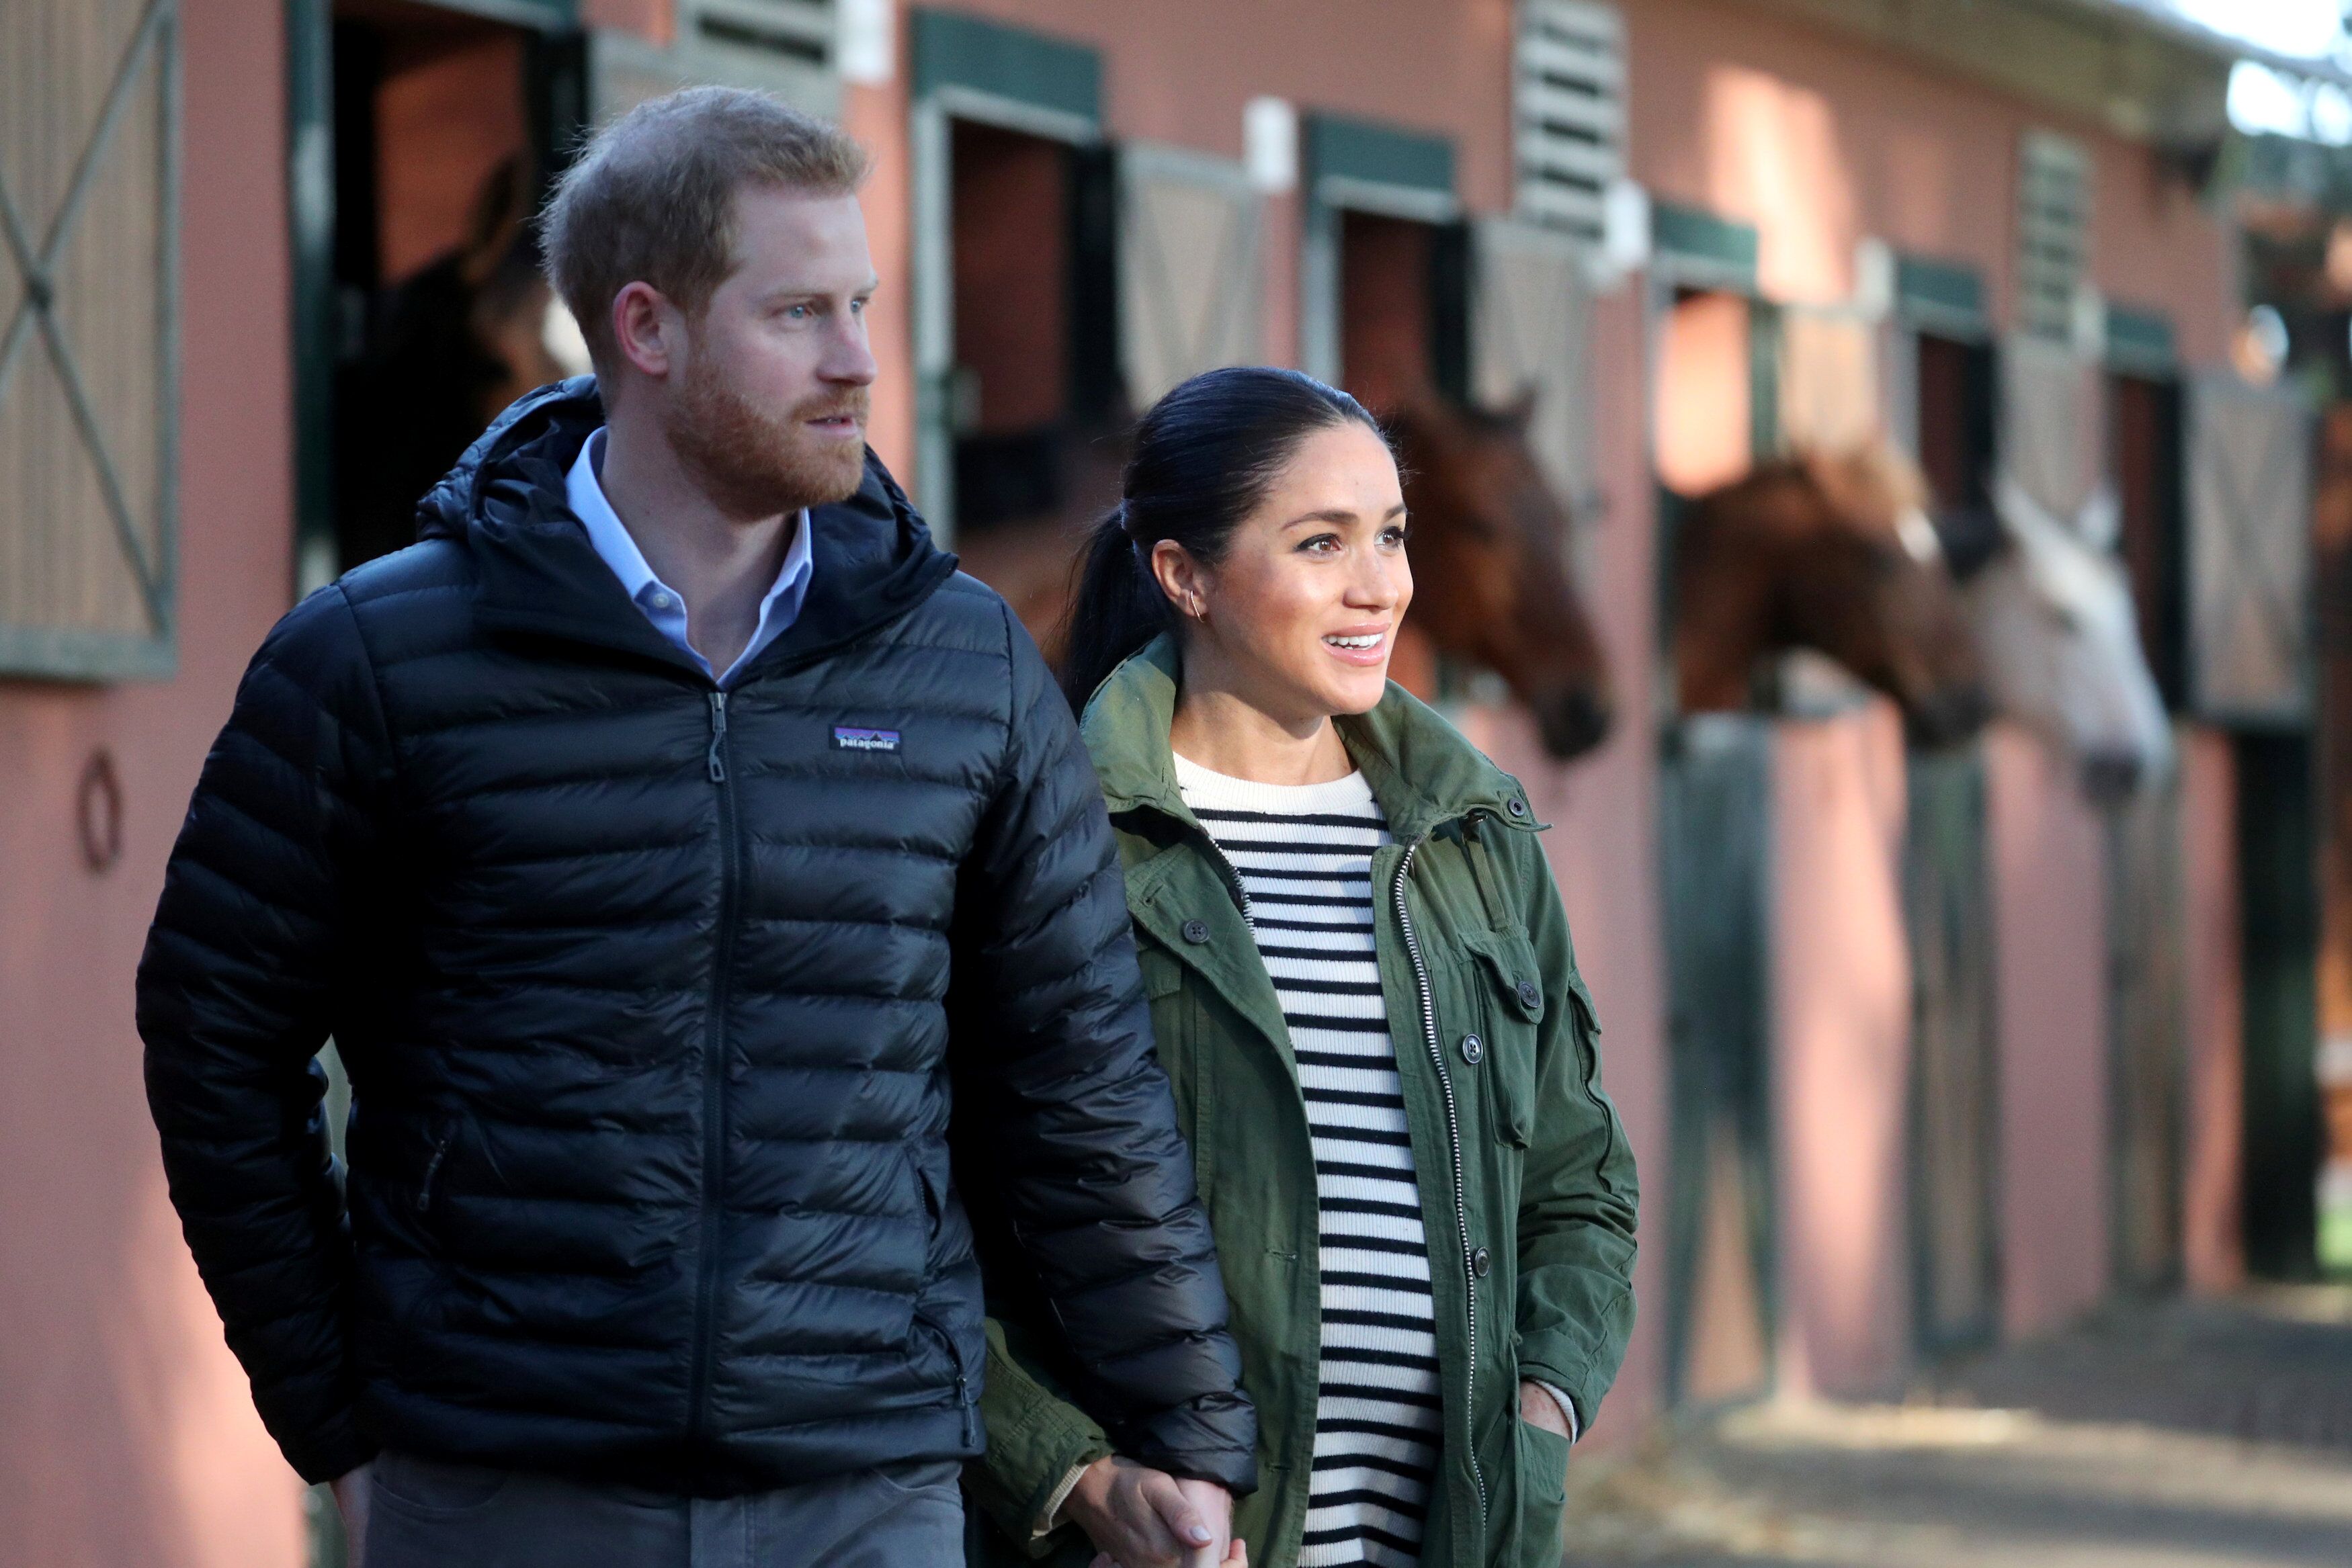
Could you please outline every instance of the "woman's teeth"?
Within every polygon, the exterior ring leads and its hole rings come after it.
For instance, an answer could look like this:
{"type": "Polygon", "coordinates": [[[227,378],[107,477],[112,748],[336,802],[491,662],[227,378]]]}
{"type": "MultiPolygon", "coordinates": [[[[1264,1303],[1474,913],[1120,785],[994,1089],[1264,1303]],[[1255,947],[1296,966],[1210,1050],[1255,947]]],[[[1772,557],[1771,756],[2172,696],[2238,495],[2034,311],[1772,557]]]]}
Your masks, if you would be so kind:
{"type": "Polygon", "coordinates": [[[1381,633],[1357,635],[1327,635],[1322,640],[1332,646],[1356,651],[1367,651],[1378,646],[1383,638],[1381,633]]]}

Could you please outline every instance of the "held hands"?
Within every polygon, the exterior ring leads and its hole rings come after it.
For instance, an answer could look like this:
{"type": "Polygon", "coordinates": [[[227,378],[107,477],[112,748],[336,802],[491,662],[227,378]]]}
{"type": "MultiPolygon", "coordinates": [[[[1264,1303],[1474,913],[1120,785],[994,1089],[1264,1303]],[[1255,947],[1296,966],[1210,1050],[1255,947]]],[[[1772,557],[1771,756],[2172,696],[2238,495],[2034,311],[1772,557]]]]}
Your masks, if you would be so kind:
{"type": "Polygon", "coordinates": [[[1246,1547],[1231,1534],[1232,1497],[1223,1488],[1212,1482],[1179,1479],[1126,1458],[1112,1457],[1095,1462],[1083,1473],[1064,1505],[1064,1514],[1079,1524],[1097,1551],[1092,1568],[1246,1568],[1246,1547]]]}

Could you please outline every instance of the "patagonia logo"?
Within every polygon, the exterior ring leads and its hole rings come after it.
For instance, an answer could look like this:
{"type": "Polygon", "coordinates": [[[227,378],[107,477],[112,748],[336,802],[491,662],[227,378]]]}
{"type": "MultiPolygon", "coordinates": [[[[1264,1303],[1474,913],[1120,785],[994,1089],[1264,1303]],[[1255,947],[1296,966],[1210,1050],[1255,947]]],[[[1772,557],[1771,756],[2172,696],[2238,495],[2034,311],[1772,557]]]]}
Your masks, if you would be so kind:
{"type": "Polygon", "coordinates": [[[900,734],[898,730],[853,727],[835,727],[832,731],[834,745],[840,749],[876,752],[897,752],[900,745],[900,734]]]}

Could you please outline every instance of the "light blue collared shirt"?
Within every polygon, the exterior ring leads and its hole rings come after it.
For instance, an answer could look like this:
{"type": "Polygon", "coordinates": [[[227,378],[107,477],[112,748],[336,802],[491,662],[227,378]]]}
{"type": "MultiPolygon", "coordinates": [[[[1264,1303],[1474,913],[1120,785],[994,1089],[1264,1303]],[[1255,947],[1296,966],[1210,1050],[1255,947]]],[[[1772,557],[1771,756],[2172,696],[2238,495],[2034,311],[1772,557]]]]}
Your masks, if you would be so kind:
{"type": "MultiPolygon", "coordinates": [[[[606,432],[601,427],[592,434],[566,476],[569,507],[583,524],[592,546],[648,622],[709,674],[709,664],[689,643],[688,608],[682,595],[656,578],[635,541],[610,506],[598,477],[606,432]]],[[[776,580],[762,601],[754,634],[732,665],[716,679],[722,688],[730,687],[750,664],[798,619],[813,573],[813,542],[809,513],[803,508],[795,522],[793,537],[776,580]]]]}

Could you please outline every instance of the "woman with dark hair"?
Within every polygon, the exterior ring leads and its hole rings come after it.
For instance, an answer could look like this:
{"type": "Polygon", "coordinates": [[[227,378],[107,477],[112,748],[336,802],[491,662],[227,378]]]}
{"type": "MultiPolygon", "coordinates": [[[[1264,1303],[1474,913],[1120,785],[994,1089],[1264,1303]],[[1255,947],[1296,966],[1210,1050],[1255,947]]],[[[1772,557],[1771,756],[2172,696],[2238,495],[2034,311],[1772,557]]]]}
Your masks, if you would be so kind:
{"type": "Polygon", "coordinates": [[[1438,716],[1385,678],[1412,591],[1405,511],[1392,453],[1375,422],[1348,395],[1295,371],[1248,367],[1205,372],[1171,392],[1141,420],[1119,507],[1097,528],[1068,628],[1065,675],[1118,830],[1153,1024],[1219,1248],[1245,1385],[1260,1412],[1259,1491],[1242,1499],[1118,1458],[1121,1437],[1088,1416],[1090,1370],[1055,1355],[1050,1304],[997,1286],[984,1398],[989,1448],[966,1482],[995,1523],[974,1526],[973,1560],[1122,1565],[1370,1563],[1555,1568],[1569,1446],[1614,1377],[1631,1326],[1636,1183],[1623,1133],[1598,1082],[1598,1029],[1525,792],[1438,716]]]}

